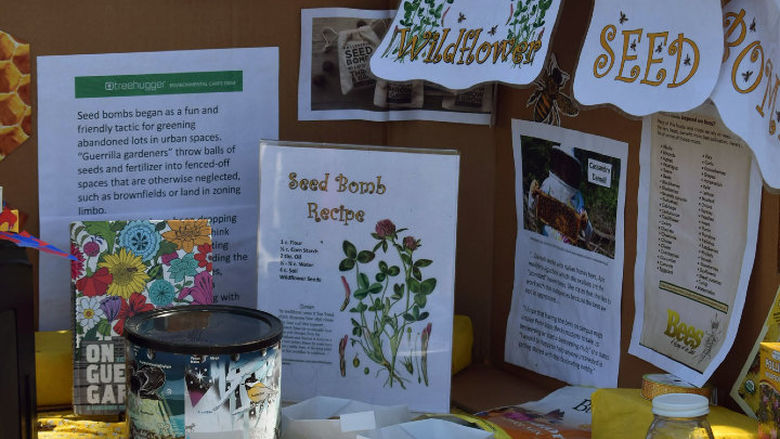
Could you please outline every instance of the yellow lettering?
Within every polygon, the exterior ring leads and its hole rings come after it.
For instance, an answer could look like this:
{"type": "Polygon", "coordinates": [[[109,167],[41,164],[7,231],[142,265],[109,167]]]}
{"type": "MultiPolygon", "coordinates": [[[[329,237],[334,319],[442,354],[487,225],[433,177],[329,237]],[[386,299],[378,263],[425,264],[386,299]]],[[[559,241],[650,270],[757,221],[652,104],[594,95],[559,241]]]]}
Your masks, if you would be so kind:
{"type": "MultiPolygon", "coordinates": [[[[750,60],[753,65],[757,63],[762,67],[764,64],[764,56],[763,49],[759,41],[755,41],[744,48],[737,57],[732,67],[731,77],[732,85],[737,92],[744,94],[752,92],[759,84],[763,76],[763,68],[759,68],[758,71],[747,76],[743,76],[743,79],[746,84],[750,80],[752,75],[754,75],[754,81],[750,87],[742,89],[739,84],[737,75],[740,73],[740,66],[745,56],[750,52],[750,60]]],[[[748,70],[741,72],[746,75],[748,70]]]]}
{"type": "Polygon", "coordinates": [[[728,59],[730,52],[730,48],[738,46],[744,40],[747,29],[746,25],[744,21],[745,10],[743,8],[738,14],[730,13],[725,14],[724,21],[724,25],[728,26],[727,30],[724,33],[724,53],[722,62],[724,62],[728,59]],[[729,41],[731,36],[738,26],[740,26],[739,35],[734,40],[729,41]]]}
{"type": "Polygon", "coordinates": [[[675,71],[671,83],[667,84],[667,88],[673,88],[681,86],[690,80],[698,69],[700,56],[698,46],[692,40],[685,38],[683,33],[679,33],[677,39],[672,42],[669,49],[669,53],[672,55],[676,54],[675,71]],[[684,44],[687,44],[693,52],[691,68],[687,76],[681,81],[677,82],[677,77],[680,67],[684,44]]]}
{"type": "Polygon", "coordinates": [[[600,37],[600,43],[602,48],[607,52],[599,55],[594,62],[593,73],[595,78],[600,78],[606,75],[611,69],[614,64],[614,54],[608,42],[614,40],[616,33],[616,29],[614,25],[607,25],[602,30],[600,37]]]}
{"type": "Polygon", "coordinates": [[[476,57],[476,61],[478,64],[482,64],[489,58],[492,46],[491,44],[486,41],[481,44],[477,51],[476,57]],[[481,52],[486,52],[484,58],[483,57],[480,61],[480,53],[483,53],[481,52]]]}
{"type": "Polygon", "coordinates": [[[618,80],[630,83],[636,80],[639,75],[640,70],[639,66],[633,66],[630,71],[630,76],[628,77],[622,76],[626,61],[633,61],[637,59],[637,55],[628,55],[629,46],[632,34],[637,37],[635,43],[639,43],[641,40],[642,28],[634,30],[626,31],[622,32],[624,39],[620,70],[615,79],[618,80]]]}
{"type": "Polygon", "coordinates": [[[668,32],[662,32],[658,33],[648,33],[648,56],[644,78],[639,83],[655,86],[661,85],[666,76],[666,70],[662,68],[657,71],[655,81],[648,80],[648,78],[652,64],[660,63],[664,60],[661,58],[654,58],[653,55],[656,47],[655,40],[656,38],[663,37],[663,44],[665,45],[667,40],[668,32]]]}
{"type": "Polygon", "coordinates": [[[444,52],[443,58],[444,62],[449,63],[454,63],[454,59],[459,45],[462,38],[466,30],[464,29],[460,29],[456,42],[450,44],[445,47],[444,52]]]}

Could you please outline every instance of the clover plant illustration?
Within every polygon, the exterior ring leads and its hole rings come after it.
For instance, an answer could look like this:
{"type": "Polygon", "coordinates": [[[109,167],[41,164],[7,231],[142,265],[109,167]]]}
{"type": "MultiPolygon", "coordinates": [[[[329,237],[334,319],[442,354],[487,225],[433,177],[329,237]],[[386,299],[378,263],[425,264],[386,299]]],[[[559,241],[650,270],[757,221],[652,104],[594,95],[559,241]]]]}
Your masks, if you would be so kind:
{"type": "MultiPolygon", "coordinates": [[[[433,260],[416,257],[415,253],[421,246],[421,240],[411,236],[399,237],[405,228],[398,229],[390,219],[383,219],[376,224],[375,231],[370,235],[377,241],[371,250],[359,250],[348,239],[343,242],[344,259],[340,261],[339,268],[341,272],[353,272],[356,289],[352,289],[346,275],[341,276],[346,295],[341,309],[351,313],[352,335],[349,339],[350,346],[367,357],[378,367],[376,374],[387,372],[385,386],[393,387],[396,383],[405,389],[408,382],[415,377],[419,383],[428,385],[427,350],[432,324],[428,323],[422,330],[414,330],[429,318],[429,312],[424,310],[436,286],[436,278],[425,278],[422,269],[431,265],[433,260]],[[418,333],[421,341],[419,350],[416,341],[412,342],[412,332],[418,333]],[[376,266],[374,276],[368,276],[375,261],[376,266]],[[406,345],[401,349],[406,334],[406,345]]],[[[345,376],[346,339],[350,336],[346,335],[339,340],[340,366],[341,375],[345,376]]],[[[356,368],[360,365],[357,353],[352,365],[356,368]]],[[[369,368],[365,367],[362,371],[367,375],[369,368]]]]}

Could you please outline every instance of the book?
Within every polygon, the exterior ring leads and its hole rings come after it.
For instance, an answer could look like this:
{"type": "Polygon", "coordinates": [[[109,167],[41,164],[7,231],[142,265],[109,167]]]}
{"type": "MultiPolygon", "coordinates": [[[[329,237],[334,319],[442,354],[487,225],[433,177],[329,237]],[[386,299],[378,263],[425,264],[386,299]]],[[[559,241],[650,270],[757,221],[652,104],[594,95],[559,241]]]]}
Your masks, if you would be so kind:
{"type": "Polygon", "coordinates": [[[212,234],[209,219],[172,220],[99,221],[81,221],[72,223],[70,231],[71,253],[76,259],[71,265],[71,283],[73,326],[74,372],[73,404],[75,413],[81,415],[106,415],[124,412],[126,389],[124,326],[126,320],[136,314],[157,308],[197,304],[213,303],[212,259],[212,234]]]}

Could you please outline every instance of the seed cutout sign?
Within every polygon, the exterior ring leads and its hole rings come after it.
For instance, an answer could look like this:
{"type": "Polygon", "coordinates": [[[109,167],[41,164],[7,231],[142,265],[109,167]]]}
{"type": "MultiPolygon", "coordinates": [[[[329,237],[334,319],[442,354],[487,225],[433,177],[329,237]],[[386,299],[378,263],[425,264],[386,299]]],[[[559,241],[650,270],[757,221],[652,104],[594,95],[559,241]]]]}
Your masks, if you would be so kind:
{"type": "Polygon", "coordinates": [[[451,89],[465,89],[482,82],[495,81],[521,85],[531,83],[542,70],[549,46],[550,37],[558,15],[561,0],[403,0],[389,30],[371,58],[371,70],[374,75],[390,81],[425,79],[451,89]]]}
{"type": "Polygon", "coordinates": [[[575,73],[573,88],[575,98],[581,103],[587,105],[610,103],[635,116],[643,116],[659,111],[683,112],[697,107],[709,97],[717,81],[723,50],[720,0],[704,0],[693,2],[681,2],[673,0],[659,0],[651,2],[628,2],[617,0],[596,0],[590,24],[575,73]]]}
{"type": "Polygon", "coordinates": [[[723,9],[723,31],[725,35],[725,51],[720,76],[712,97],[726,126],[744,140],[753,151],[766,183],[774,189],[780,189],[780,120],[780,107],[778,103],[780,56],[780,28],[776,25],[780,19],[780,12],[777,1],[762,2],[738,0],[729,2],[723,9]]]}

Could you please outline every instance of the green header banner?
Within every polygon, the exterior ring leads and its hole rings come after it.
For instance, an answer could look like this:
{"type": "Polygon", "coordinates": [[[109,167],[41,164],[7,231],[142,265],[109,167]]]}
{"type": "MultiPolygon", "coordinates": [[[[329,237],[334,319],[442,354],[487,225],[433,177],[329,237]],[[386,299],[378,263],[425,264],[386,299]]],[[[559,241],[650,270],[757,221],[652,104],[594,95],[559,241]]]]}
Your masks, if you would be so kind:
{"type": "Polygon", "coordinates": [[[153,74],[98,76],[83,76],[75,77],[75,98],[91,98],[135,96],[200,93],[233,92],[239,92],[243,90],[243,71],[211,71],[209,72],[196,72],[153,74]]]}

